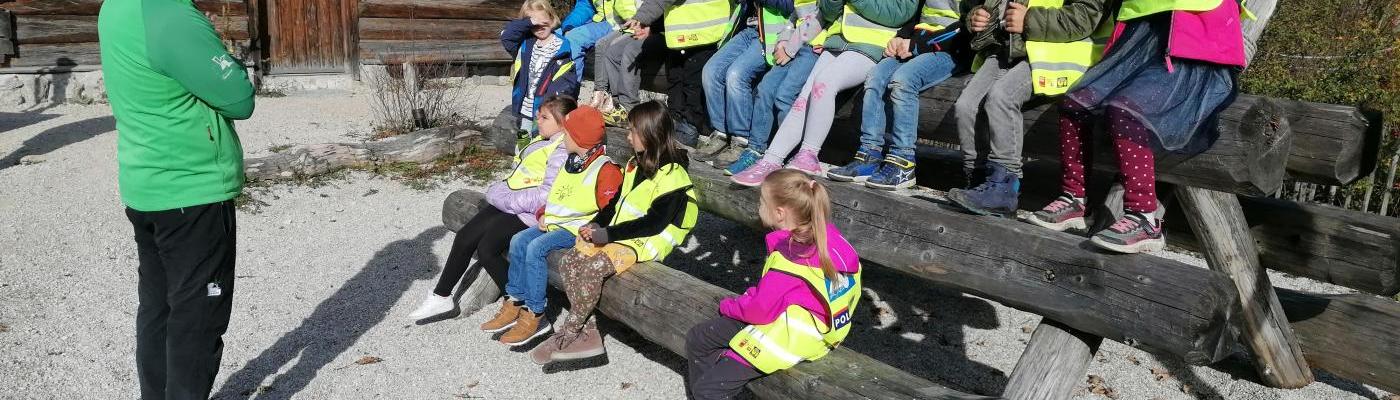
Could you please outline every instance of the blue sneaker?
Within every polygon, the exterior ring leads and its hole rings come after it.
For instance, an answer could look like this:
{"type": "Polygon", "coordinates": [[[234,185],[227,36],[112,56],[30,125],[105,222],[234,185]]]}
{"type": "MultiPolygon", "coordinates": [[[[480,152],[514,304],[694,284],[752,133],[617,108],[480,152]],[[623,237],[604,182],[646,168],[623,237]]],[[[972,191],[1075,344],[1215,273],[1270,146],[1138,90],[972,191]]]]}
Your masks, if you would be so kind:
{"type": "Polygon", "coordinates": [[[749,148],[742,152],[738,159],[731,163],[725,168],[724,173],[727,176],[732,176],[749,168],[762,159],[763,155],[749,148]]]}
{"type": "Polygon", "coordinates": [[[866,186],[878,189],[889,190],[905,189],[914,186],[916,182],[914,173],[915,171],[915,162],[898,156],[888,155],[881,164],[879,169],[872,175],[866,183],[866,186]]]}
{"type": "Polygon", "coordinates": [[[841,182],[855,182],[859,183],[866,182],[879,168],[881,164],[881,156],[877,153],[870,153],[863,151],[858,151],[851,162],[843,166],[831,170],[826,173],[829,180],[841,182]]]}
{"type": "Polygon", "coordinates": [[[980,215],[989,215],[1007,218],[1015,218],[1018,202],[1020,181],[1018,177],[1011,173],[1003,166],[994,162],[987,162],[986,179],[982,184],[969,190],[955,189],[950,190],[947,197],[953,203],[972,213],[980,215]]]}

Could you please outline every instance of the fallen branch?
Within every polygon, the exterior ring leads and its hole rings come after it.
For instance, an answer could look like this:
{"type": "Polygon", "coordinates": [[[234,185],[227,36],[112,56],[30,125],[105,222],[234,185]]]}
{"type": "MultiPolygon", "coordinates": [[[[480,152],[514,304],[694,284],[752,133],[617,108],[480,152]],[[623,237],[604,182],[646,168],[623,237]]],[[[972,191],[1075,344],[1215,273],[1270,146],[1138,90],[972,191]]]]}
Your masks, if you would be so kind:
{"type": "Polygon", "coordinates": [[[364,168],[382,166],[395,163],[426,163],[445,156],[462,152],[468,144],[466,138],[480,136],[480,132],[449,126],[417,131],[376,141],[356,143],[325,143],[294,146],[265,157],[251,158],[244,161],[246,178],[251,181],[268,180],[282,180],[321,175],[347,168],[364,168]]]}

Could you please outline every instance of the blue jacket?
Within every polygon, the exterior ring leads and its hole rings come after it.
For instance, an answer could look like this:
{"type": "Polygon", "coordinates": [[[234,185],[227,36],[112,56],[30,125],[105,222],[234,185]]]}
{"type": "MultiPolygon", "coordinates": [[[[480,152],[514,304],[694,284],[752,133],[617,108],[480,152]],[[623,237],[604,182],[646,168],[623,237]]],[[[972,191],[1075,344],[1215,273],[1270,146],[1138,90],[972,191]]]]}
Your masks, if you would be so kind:
{"type": "MultiPolygon", "coordinates": [[[[519,117],[525,117],[520,112],[521,104],[529,87],[529,66],[532,60],[534,47],[538,39],[533,36],[531,22],[527,17],[509,22],[501,34],[501,42],[506,51],[514,56],[515,62],[512,68],[514,72],[511,110],[519,117]]],[[[569,43],[561,29],[556,29],[552,34],[563,42],[546,66],[540,77],[540,81],[534,95],[534,109],[538,109],[540,104],[547,98],[554,95],[567,95],[575,97],[579,96],[580,84],[578,74],[571,72],[575,66],[570,56],[569,43]]]]}
{"type": "Polygon", "coordinates": [[[562,19],[560,29],[566,33],[574,28],[594,22],[592,19],[596,13],[596,9],[591,0],[576,0],[574,5],[570,13],[562,19]]]}

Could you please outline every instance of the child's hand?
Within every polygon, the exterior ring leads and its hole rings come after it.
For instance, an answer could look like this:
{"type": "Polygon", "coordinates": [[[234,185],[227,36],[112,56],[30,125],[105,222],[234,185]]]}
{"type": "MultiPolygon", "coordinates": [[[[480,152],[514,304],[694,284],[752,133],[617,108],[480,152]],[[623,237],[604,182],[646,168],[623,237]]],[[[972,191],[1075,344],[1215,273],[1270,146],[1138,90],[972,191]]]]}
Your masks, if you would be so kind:
{"type": "Polygon", "coordinates": [[[973,12],[969,19],[970,23],[969,29],[973,32],[980,32],[987,29],[991,21],[991,14],[984,8],[978,7],[973,12]]]}
{"type": "Polygon", "coordinates": [[[1026,5],[1019,3],[1011,2],[1008,6],[1004,20],[1005,22],[1005,29],[1008,33],[1017,34],[1022,34],[1024,27],[1024,21],[1027,10],[1026,5]]]}
{"type": "Polygon", "coordinates": [[[822,45],[818,45],[813,47],[813,52],[816,54],[821,54],[824,50],[824,46],[822,45]]]}
{"type": "Polygon", "coordinates": [[[647,26],[638,24],[633,30],[634,31],[633,36],[636,40],[645,40],[650,34],[650,26],[647,26]]]}
{"type": "Polygon", "coordinates": [[[785,40],[777,43],[774,56],[777,65],[784,65],[791,61],[791,57],[786,53],[785,48],[785,40]]]}
{"type": "Polygon", "coordinates": [[[579,234],[580,238],[587,242],[592,243],[592,233],[593,231],[591,226],[586,225],[586,226],[579,228],[579,234]]]}

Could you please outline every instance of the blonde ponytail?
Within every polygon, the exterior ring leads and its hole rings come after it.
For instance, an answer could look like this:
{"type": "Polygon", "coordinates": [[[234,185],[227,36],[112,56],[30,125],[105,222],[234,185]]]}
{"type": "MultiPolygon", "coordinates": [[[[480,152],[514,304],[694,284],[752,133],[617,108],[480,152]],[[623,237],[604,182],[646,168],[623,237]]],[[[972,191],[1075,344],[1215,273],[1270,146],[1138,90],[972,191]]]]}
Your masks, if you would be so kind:
{"type": "Polygon", "coordinates": [[[829,245],[826,227],[831,217],[831,206],[829,193],[825,186],[801,172],[788,169],[772,172],[765,180],[763,186],[776,206],[785,208],[792,213],[794,228],[792,232],[792,240],[803,243],[815,245],[820,266],[824,274],[835,286],[842,283],[829,253],[829,245]]]}

